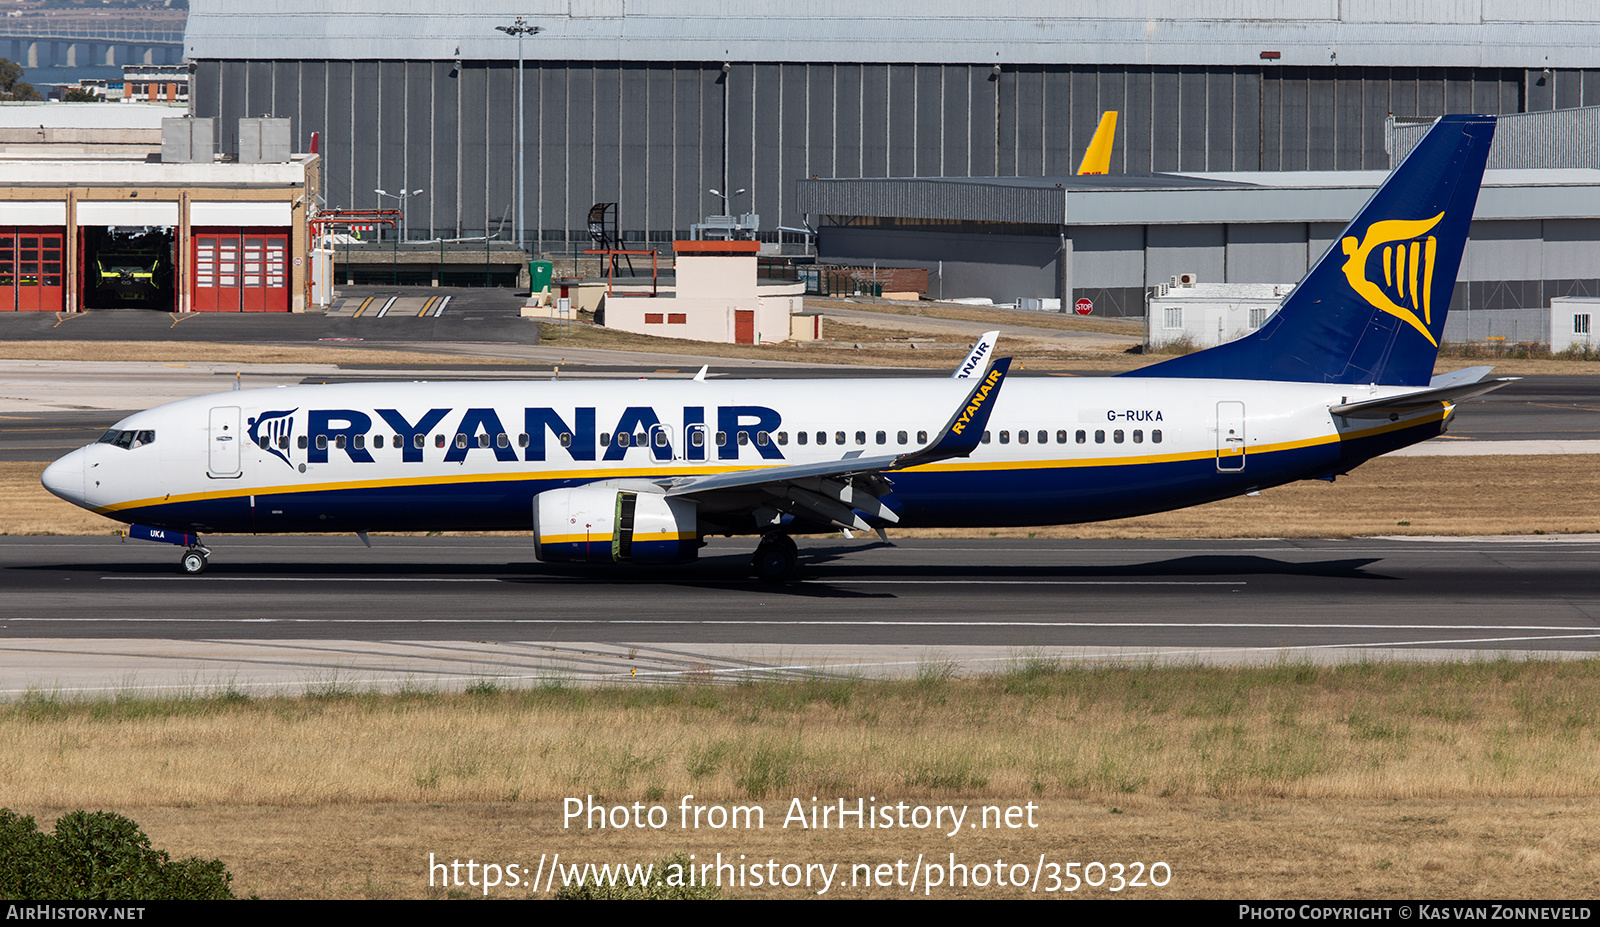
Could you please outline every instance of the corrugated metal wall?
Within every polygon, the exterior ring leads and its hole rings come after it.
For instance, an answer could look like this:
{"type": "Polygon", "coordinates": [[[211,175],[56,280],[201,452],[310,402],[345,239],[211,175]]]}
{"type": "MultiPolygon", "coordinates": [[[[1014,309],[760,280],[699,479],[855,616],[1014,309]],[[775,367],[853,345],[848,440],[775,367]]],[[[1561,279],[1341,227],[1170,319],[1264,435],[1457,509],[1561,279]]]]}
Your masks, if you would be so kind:
{"type": "MultiPolygon", "coordinates": [[[[708,188],[749,190],[732,201],[733,212],[759,212],[765,229],[801,224],[792,185],[805,177],[1070,175],[1105,109],[1121,110],[1113,172],[1388,168],[1384,126],[1388,116],[1425,116],[1458,111],[1518,112],[1534,72],[1500,69],[1134,67],[1014,66],[796,63],[662,64],[529,61],[524,70],[527,181],[524,206],[529,234],[558,249],[567,237],[583,243],[585,211],[594,202],[617,201],[625,239],[658,243],[686,233],[689,225],[722,208],[708,188]]],[[[298,150],[306,150],[312,130],[322,132],[328,206],[377,207],[376,190],[424,189],[407,207],[413,235],[473,236],[514,218],[515,64],[506,62],[366,61],[199,61],[193,88],[195,115],[220,117],[221,147],[232,149],[238,116],[291,116],[298,150]]],[[[1576,72],[1551,85],[1576,85],[1581,99],[1591,72],[1576,72]]]]}

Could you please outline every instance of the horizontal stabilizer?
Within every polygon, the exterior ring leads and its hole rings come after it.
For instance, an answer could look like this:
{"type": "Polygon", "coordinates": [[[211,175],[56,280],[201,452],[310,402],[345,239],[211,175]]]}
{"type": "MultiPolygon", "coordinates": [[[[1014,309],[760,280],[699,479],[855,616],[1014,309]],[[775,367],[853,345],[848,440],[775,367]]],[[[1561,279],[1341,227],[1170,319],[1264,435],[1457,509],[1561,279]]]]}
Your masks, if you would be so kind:
{"type": "Polygon", "coordinates": [[[1516,377],[1508,377],[1429,389],[1404,395],[1336,405],[1329,407],[1333,414],[1348,418],[1382,418],[1417,411],[1439,403],[1456,402],[1487,394],[1522,378],[1516,377]]]}

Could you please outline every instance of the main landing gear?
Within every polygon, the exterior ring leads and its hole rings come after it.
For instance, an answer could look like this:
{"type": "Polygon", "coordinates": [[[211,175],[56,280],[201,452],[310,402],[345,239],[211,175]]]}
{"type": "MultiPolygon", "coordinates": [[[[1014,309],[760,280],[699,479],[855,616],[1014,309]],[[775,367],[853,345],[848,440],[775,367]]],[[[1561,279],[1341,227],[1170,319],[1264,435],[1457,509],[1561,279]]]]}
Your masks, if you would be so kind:
{"type": "Polygon", "coordinates": [[[752,558],[752,567],[759,581],[770,583],[779,583],[794,579],[798,573],[798,557],[796,544],[787,534],[773,533],[763,537],[752,558]]]}

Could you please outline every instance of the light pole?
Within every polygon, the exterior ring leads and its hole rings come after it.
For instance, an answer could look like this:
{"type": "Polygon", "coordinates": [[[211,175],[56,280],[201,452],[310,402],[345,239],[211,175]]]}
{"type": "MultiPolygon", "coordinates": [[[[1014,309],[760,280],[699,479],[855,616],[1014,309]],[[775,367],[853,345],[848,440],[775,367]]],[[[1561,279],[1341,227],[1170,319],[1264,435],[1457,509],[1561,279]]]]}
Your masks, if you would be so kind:
{"type": "Polygon", "coordinates": [[[405,204],[408,197],[425,192],[420,188],[412,191],[402,190],[395,195],[381,189],[375,189],[375,193],[382,197],[392,197],[398,200],[401,217],[401,223],[392,247],[392,285],[398,285],[398,242],[408,234],[406,226],[406,213],[405,204]]]}
{"type": "Polygon", "coordinates": [[[731,197],[741,195],[747,192],[746,189],[742,188],[734,191],[730,194],[724,194],[713,188],[708,191],[714,195],[719,197],[723,200],[724,206],[724,215],[731,215],[729,201],[731,197]]]}
{"type": "MultiPolygon", "coordinates": [[[[523,36],[536,34],[543,31],[543,27],[529,25],[519,16],[511,26],[495,26],[496,30],[517,38],[516,106],[517,112],[517,128],[515,172],[516,202],[514,235],[519,249],[523,247],[524,219],[524,151],[523,62],[523,36]]],[[[487,236],[487,214],[485,231],[487,236]]]]}

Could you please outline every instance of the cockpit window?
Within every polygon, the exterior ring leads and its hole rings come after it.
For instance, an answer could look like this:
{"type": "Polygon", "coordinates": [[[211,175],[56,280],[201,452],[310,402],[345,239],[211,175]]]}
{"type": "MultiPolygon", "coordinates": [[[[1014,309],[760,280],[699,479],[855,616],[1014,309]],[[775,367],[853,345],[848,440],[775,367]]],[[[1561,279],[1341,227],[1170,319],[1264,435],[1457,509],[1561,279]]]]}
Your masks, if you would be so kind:
{"type": "Polygon", "coordinates": [[[123,449],[133,449],[155,442],[155,432],[151,430],[126,430],[110,429],[96,442],[110,444],[123,449]]]}

